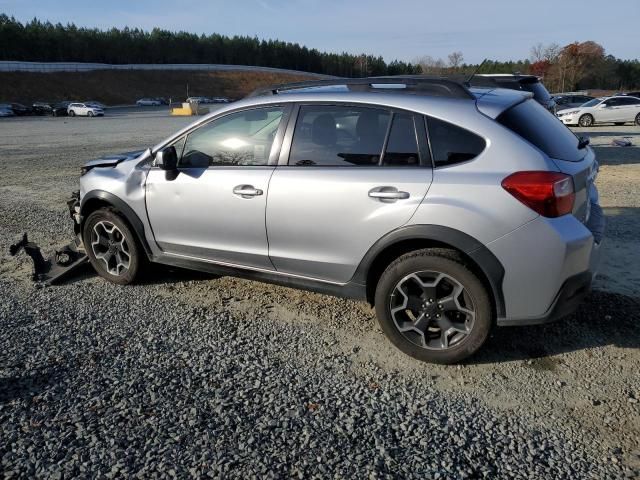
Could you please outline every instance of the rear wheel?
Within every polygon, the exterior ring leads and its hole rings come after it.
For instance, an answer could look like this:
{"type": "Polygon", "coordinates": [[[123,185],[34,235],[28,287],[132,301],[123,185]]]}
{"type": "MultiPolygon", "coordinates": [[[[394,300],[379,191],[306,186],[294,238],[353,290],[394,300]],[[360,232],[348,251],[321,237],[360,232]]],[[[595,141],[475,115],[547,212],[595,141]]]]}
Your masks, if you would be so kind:
{"type": "Polygon", "coordinates": [[[579,119],[579,125],[583,127],[589,127],[593,125],[594,121],[594,119],[592,115],[588,114],[583,114],[579,119]]]}
{"type": "Polygon", "coordinates": [[[68,115],[72,117],[75,116],[75,112],[72,110],[71,109],[68,113],[68,115]]]}
{"type": "Polygon", "coordinates": [[[635,121],[636,125],[640,126],[640,113],[636,116],[635,121]]]}
{"type": "Polygon", "coordinates": [[[134,281],[144,260],[144,255],[134,235],[126,223],[113,209],[105,208],[94,211],[89,215],[85,222],[83,232],[83,240],[87,254],[92,265],[98,274],[113,283],[124,285],[134,281]]]}
{"type": "Polygon", "coordinates": [[[377,285],[375,299],[376,314],[381,328],[393,344],[403,352],[422,361],[447,364],[461,361],[476,352],[486,340],[492,324],[492,311],[489,296],[481,281],[460,259],[454,251],[442,249],[426,249],[403,255],[387,267],[377,285]]]}
{"type": "Polygon", "coordinates": [[[88,115],[89,117],[93,117],[94,115],[94,113],[90,111],[89,110],[88,115]]]}

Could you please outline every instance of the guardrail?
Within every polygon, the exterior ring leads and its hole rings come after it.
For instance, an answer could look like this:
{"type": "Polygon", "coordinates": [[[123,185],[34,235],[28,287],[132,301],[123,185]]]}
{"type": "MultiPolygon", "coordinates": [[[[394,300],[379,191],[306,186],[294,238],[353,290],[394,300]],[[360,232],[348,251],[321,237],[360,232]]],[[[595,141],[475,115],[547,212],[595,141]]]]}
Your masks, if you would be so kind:
{"type": "Polygon", "coordinates": [[[205,71],[243,71],[260,72],[281,73],[305,75],[309,75],[321,78],[332,78],[332,76],[295,70],[256,66],[216,64],[116,64],[94,63],[70,62],[33,62],[11,61],[0,61],[0,72],[37,72],[41,73],[62,72],[83,72],[99,70],[175,70],[192,71],[196,70],[205,71]]]}

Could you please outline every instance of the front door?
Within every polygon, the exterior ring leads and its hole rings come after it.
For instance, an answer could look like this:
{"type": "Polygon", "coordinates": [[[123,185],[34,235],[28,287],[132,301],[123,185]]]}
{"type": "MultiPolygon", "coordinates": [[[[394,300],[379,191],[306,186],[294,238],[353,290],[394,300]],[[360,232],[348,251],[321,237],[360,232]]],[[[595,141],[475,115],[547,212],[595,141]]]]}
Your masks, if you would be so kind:
{"type": "Polygon", "coordinates": [[[264,269],[274,269],[268,257],[265,217],[265,210],[270,180],[279,151],[278,131],[283,134],[281,125],[285,110],[278,106],[248,110],[227,114],[199,127],[175,142],[179,158],[177,171],[169,172],[155,168],[150,169],[146,185],[146,202],[149,219],[157,245],[167,254],[264,269]]]}
{"type": "Polygon", "coordinates": [[[278,167],[272,177],[267,205],[267,227],[270,259],[278,271],[341,283],[349,281],[368,249],[383,235],[405,224],[411,217],[426,194],[432,179],[432,171],[427,153],[425,128],[422,118],[406,112],[393,112],[387,109],[329,105],[302,105],[293,131],[288,134],[278,167]],[[285,151],[291,136],[290,152],[285,151]]]}

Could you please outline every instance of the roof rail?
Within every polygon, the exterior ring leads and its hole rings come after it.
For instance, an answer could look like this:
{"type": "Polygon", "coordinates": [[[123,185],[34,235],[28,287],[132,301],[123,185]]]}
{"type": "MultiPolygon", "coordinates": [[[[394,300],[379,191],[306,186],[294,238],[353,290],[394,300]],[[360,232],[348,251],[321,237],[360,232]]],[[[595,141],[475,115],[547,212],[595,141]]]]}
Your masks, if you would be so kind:
{"type": "Polygon", "coordinates": [[[441,77],[430,77],[415,75],[417,76],[392,76],[357,78],[340,78],[299,82],[270,86],[256,90],[247,97],[270,95],[276,95],[282,92],[294,90],[318,87],[339,86],[346,86],[349,91],[366,92],[392,91],[397,94],[403,92],[443,97],[469,99],[476,99],[463,82],[441,77]],[[384,85],[404,85],[404,88],[385,88],[384,85]]]}

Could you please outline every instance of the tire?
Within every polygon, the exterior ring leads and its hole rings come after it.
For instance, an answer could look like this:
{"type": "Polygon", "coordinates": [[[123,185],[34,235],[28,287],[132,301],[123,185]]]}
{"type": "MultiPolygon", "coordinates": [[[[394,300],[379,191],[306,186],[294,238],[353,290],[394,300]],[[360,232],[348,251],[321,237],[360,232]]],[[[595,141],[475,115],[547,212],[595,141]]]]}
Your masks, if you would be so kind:
{"type": "Polygon", "coordinates": [[[636,125],[640,126],[640,113],[635,117],[635,121],[636,125]]]}
{"type": "Polygon", "coordinates": [[[93,117],[94,115],[94,113],[90,111],[89,111],[87,115],[89,116],[87,117],[93,117]]]}
{"type": "Polygon", "coordinates": [[[74,117],[75,116],[75,112],[72,110],[71,109],[68,113],[68,116],[74,117]]]}
{"type": "Polygon", "coordinates": [[[594,122],[594,119],[592,115],[588,114],[583,114],[579,119],[578,124],[582,127],[588,127],[593,126],[594,122]]]}
{"type": "Polygon", "coordinates": [[[83,240],[90,263],[99,275],[111,282],[122,285],[130,284],[134,281],[146,259],[137,239],[125,221],[111,208],[102,208],[91,213],[86,219],[83,229],[83,240]]]}
{"type": "Polygon", "coordinates": [[[376,315],[381,329],[393,344],[404,353],[419,360],[432,363],[448,364],[460,362],[475,353],[485,343],[493,323],[493,316],[490,298],[482,282],[464,263],[454,250],[443,249],[423,249],[403,255],[390,264],[382,274],[376,287],[375,300],[376,315]]]}

